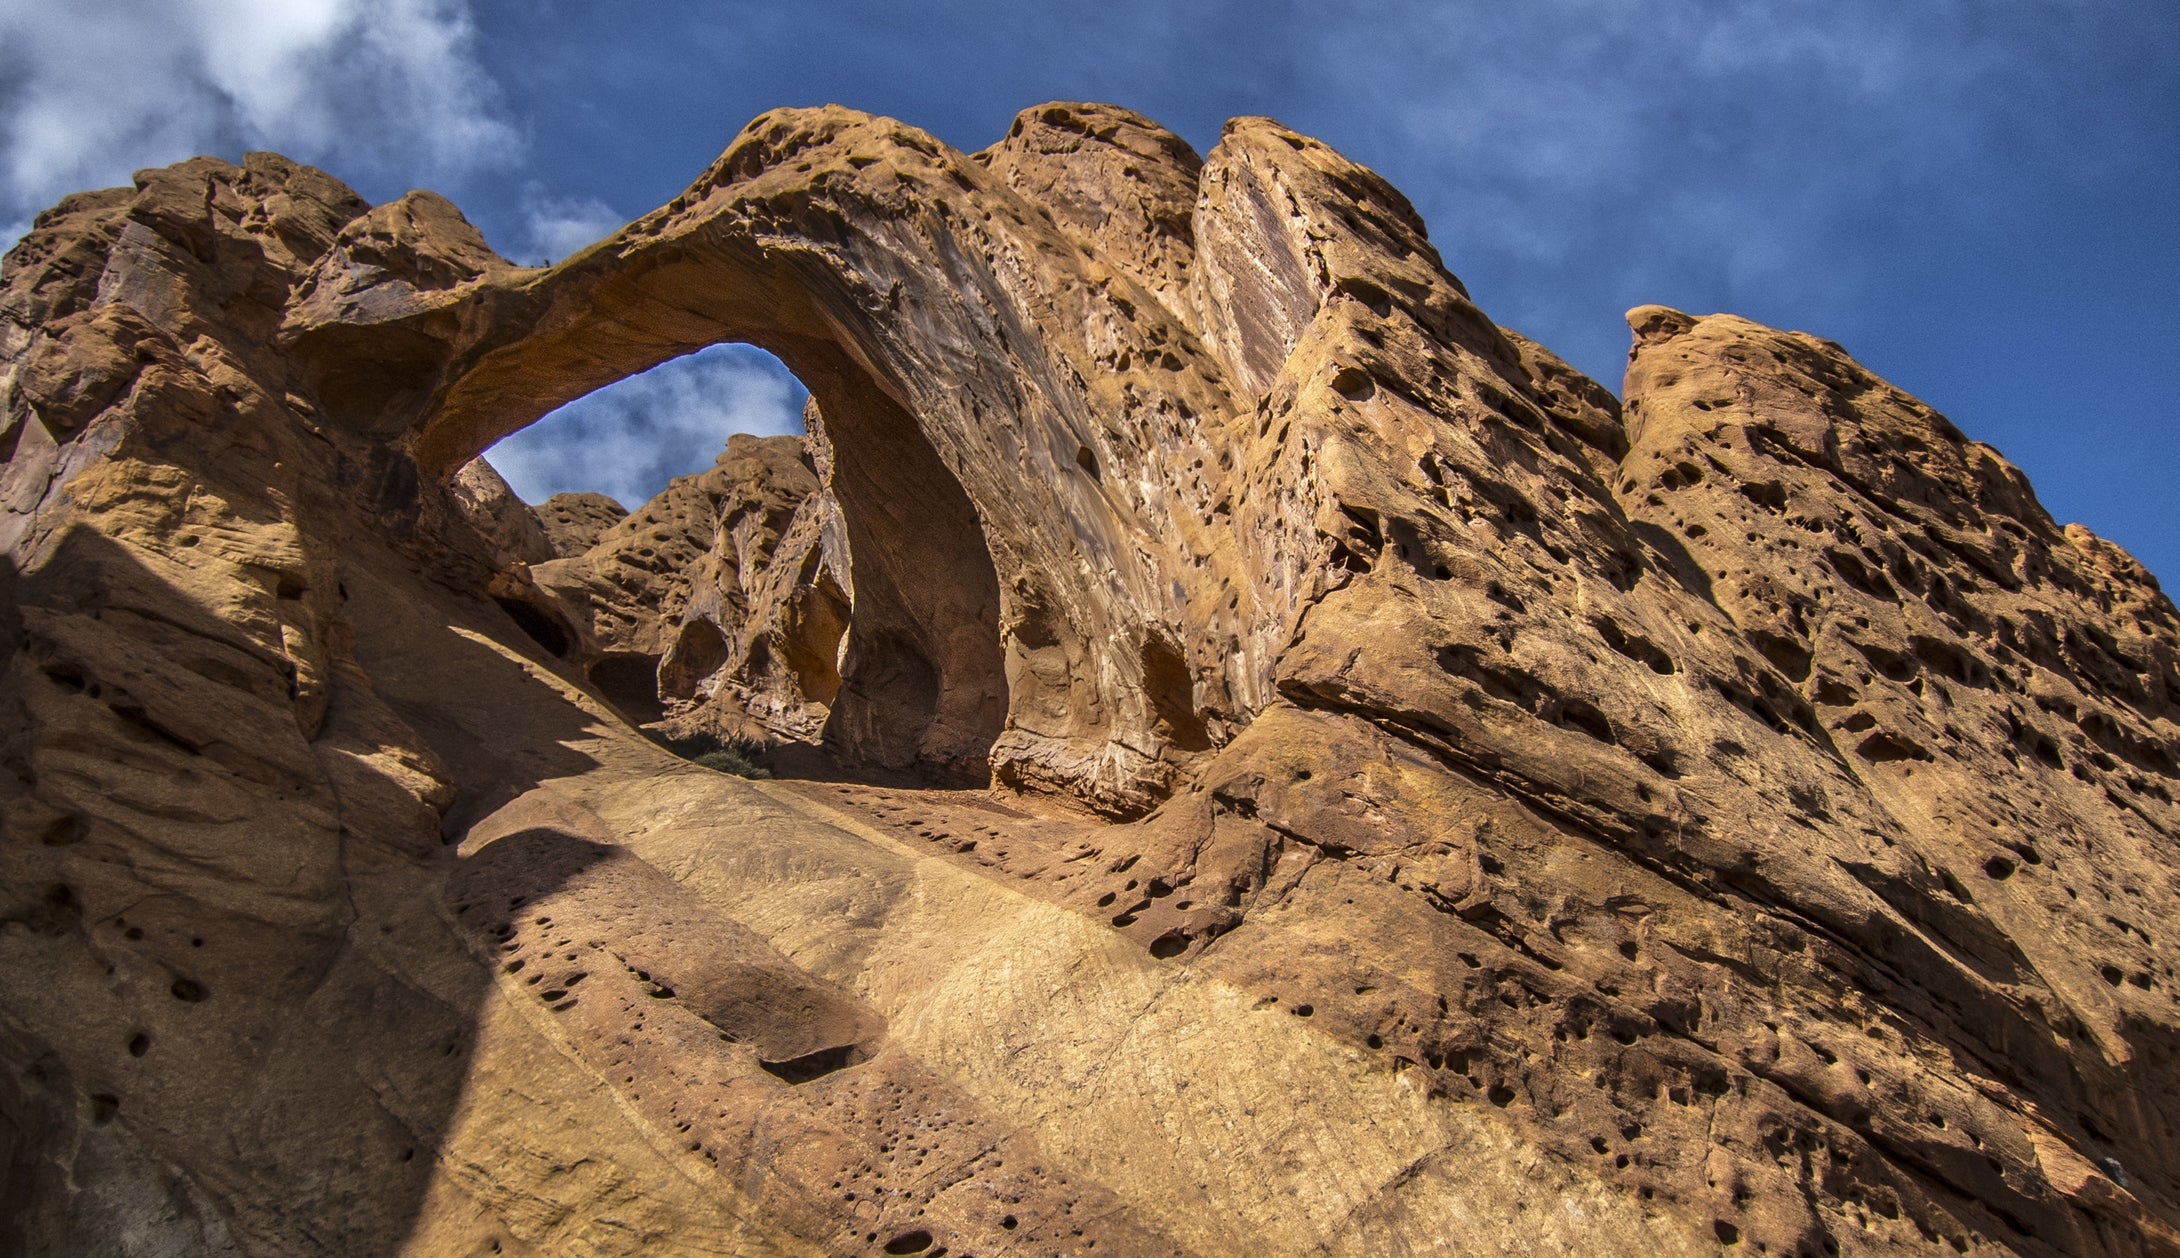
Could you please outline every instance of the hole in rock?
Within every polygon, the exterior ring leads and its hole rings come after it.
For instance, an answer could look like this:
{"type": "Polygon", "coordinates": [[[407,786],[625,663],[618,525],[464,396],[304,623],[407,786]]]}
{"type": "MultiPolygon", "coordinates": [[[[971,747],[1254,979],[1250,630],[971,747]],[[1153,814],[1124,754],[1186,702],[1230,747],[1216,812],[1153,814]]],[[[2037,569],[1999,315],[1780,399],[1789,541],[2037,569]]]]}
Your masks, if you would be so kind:
{"type": "Polygon", "coordinates": [[[617,709],[633,723],[646,724],[663,720],[666,711],[658,687],[658,657],[640,653],[617,652],[603,656],[589,667],[588,676],[592,686],[600,696],[617,709]]]}
{"type": "Polygon", "coordinates": [[[803,695],[829,709],[835,701],[841,684],[841,648],[851,619],[852,601],[831,572],[820,569],[814,581],[798,591],[789,623],[783,633],[779,658],[803,695]]]}
{"type": "Polygon", "coordinates": [[[672,647],[661,661],[656,672],[658,695],[667,699],[686,701],[697,697],[704,683],[729,662],[731,653],[726,637],[710,617],[699,616],[684,623],[672,647]]]}
{"type": "Polygon", "coordinates": [[[532,565],[544,607],[503,602],[522,630],[564,660],[625,718],[664,738],[763,733],[775,750],[766,767],[787,774],[876,780],[900,775],[946,785],[987,786],[990,751],[1007,720],[1008,688],[999,632],[1000,590],[981,516],[917,418],[850,352],[783,308],[723,290],[703,297],[675,292],[656,328],[622,328],[523,385],[531,405],[563,403],[489,448],[486,458],[532,510],[559,559],[532,565]]]}
{"type": "Polygon", "coordinates": [[[857,1045],[849,1044],[822,1049],[783,1061],[759,1061],[760,1066],[767,1072],[791,1085],[805,1083],[861,1062],[866,1056],[857,1045]]]}
{"type": "Polygon", "coordinates": [[[1191,672],[1180,650],[1162,637],[1147,636],[1141,654],[1145,692],[1156,718],[1156,727],[1178,751],[1193,753],[1208,750],[1213,744],[1206,723],[1196,709],[1191,672]]]}
{"type": "Polygon", "coordinates": [[[569,633],[552,614],[529,602],[497,596],[494,600],[525,634],[555,657],[564,658],[572,646],[569,633]]]}
{"type": "Polygon", "coordinates": [[[1333,378],[1330,386],[1344,397],[1352,401],[1367,400],[1375,394],[1375,384],[1366,370],[1356,367],[1342,367],[1333,378]]]}

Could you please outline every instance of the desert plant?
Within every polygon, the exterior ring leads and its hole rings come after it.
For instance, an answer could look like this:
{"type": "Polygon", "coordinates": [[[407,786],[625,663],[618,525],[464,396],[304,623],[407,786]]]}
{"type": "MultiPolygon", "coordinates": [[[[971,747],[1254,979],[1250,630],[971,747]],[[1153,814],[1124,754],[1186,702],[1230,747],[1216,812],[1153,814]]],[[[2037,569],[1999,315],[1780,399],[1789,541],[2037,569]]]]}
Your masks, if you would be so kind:
{"type": "Polygon", "coordinates": [[[710,731],[658,739],[661,745],[675,754],[703,767],[747,778],[770,778],[772,773],[761,764],[766,751],[763,742],[743,736],[723,737],[710,731]]]}
{"type": "Polygon", "coordinates": [[[751,779],[768,779],[772,777],[771,771],[735,751],[723,749],[702,754],[695,757],[693,763],[713,770],[751,779]]]}

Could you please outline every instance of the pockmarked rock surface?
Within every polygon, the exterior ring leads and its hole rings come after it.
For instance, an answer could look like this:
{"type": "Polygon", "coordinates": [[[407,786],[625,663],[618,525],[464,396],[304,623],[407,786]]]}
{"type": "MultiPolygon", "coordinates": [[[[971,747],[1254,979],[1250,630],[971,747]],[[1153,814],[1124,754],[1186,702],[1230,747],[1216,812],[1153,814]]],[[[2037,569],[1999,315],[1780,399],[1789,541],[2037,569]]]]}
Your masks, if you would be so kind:
{"type": "MultiPolygon", "coordinates": [[[[840,682],[840,655],[850,612],[840,515],[820,485],[823,439],[734,435],[712,469],[676,479],[653,500],[597,532],[587,547],[529,567],[531,593],[508,610],[542,632],[545,644],[628,719],[681,731],[819,743],[840,682]]],[[[539,506],[537,519],[597,516],[592,504],[562,494],[539,506]]],[[[481,457],[464,466],[455,483],[494,475],[481,457]]],[[[572,526],[561,525],[559,538],[581,538],[572,526]]],[[[477,525],[489,536],[494,520],[487,514],[477,525]]]]}
{"type": "Polygon", "coordinates": [[[2179,1252],[2180,618],[2153,578],[2116,546],[2048,517],[2018,470],[1818,337],[1643,306],[1620,399],[1476,308],[1399,192],[1329,148],[1265,119],[1236,119],[1208,156],[1125,109],[1059,103],[1027,111],[991,150],[963,155],[908,125],[832,107],[761,115],[682,196],[552,269],[515,268],[430,193],[372,207],[330,176],[271,155],[180,163],[48,210],[0,276],[0,1250],[36,1254],[2166,1254],[2179,1252]],[[811,388],[807,438],[745,439],[632,514],[589,496],[522,505],[477,455],[560,403],[726,339],[771,349],[811,388]],[[635,727],[675,723],[800,745],[809,776],[750,782],[677,759],[635,727]]]}
{"type": "Polygon", "coordinates": [[[567,558],[582,554],[596,544],[606,531],[627,517],[629,512],[608,495],[591,492],[558,493],[533,508],[535,517],[546,533],[553,557],[567,558]]]}

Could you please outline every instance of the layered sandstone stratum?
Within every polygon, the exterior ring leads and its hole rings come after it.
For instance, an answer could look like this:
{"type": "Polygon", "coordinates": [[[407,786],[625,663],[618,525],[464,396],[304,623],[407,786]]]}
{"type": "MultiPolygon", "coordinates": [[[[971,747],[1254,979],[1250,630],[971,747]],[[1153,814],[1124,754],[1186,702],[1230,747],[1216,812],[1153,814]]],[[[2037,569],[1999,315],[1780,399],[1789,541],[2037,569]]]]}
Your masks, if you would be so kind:
{"type": "Polygon", "coordinates": [[[1399,192],[1327,147],[1262,118],[1233,121],[1209,157],[1123,109],[1052,104],[972,156],[900,123],[836,108],[767,113],[674,201],[551,269],[513,267],[433,194],[372,207],[330,176],[271,155],[187,162],[61,202],[6,259],[0,314],[0,1251],[129,1255],[1874,1253],[2180,1253],[2179,624],[2153,578],[2117,546],[2050,519],[2017,469],[1823,340],[1723,316],[1638,308],[1623,401],[1472,305],[1399,192]],[[593,495],[525,507],[476,456],[571,398],[721,340],[772,350],[812,389],[809,438],[745,439],[632,515],[593,495]],[[750,781],[681,760],[640,729],[764,740],[778,779],[750,781]]]}

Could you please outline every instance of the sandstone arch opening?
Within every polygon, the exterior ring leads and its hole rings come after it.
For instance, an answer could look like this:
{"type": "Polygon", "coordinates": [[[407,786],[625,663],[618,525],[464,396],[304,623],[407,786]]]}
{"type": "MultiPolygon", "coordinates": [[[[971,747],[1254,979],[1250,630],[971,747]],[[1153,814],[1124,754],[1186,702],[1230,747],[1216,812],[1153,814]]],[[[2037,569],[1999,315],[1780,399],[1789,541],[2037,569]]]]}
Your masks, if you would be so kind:
{"type": "MultiPolygon", "coordinates": [[[[718,463],[689,471],[643,503],[627,503],[626,477],[613,489],[589,482],[634,509],[581,554],[564,553],[532,569],[549,611],[578,626],[578,648],[555,651],[624,717],[665,737],[695,728],[822,745],[828,771],[859,777],[880,770],[955,784],[988,784],[990,750],[1007,722],[1007,689],[999,629],[999,585],[982,524],[960,483],[907,411],[839,355],[811,354],[809,406],[797,407],[809,433],[729,442],[720,427],[784,429],[780,391],[753,403],[705,392],[734,385],[727,373],[692,371],[682,365],[764,358],[789,382],[788,367],[748,344],[716,344],[622,376],[649,406],[678,406],[739,422],[713,423],[718,463]]],[[[518,450],[510,480],[538,495],[540,465],[617,462],[611,446],[628,431],[686,433],[686,417],[648,416],[629,426],[617,381],[549,414],[538,427],[558,427],[559,452],[532,439],[502,441],[489,454],[518,450]]],[[[548,529],[567,524],[553,518],[559,497],[542,504],[548,529]]],[[[535,638],[532,615],[517,622],[535,638]]]]}
{"type": "Polygon", "coordinates": [[[675,478],[702,473],[713,464],[733,432],[765,436],[800,434],[808,391],[780,359],[751,344],[720,343],[674,358],[578,396],[490,446],[485,456],[525,502],[540,503],[562,493],[602,493],[630,512],[652,499],[675,478]]]}

